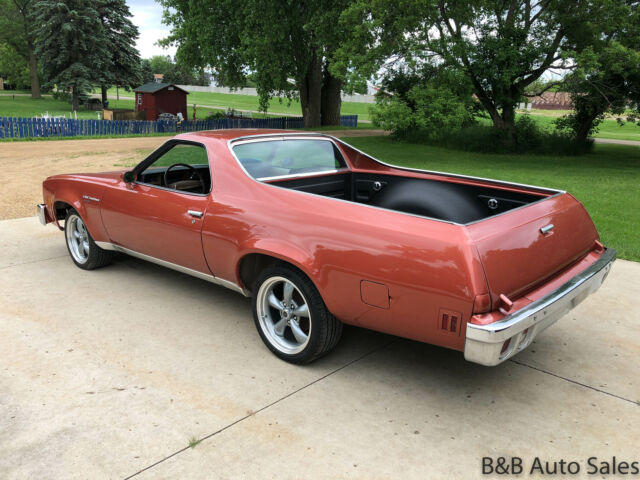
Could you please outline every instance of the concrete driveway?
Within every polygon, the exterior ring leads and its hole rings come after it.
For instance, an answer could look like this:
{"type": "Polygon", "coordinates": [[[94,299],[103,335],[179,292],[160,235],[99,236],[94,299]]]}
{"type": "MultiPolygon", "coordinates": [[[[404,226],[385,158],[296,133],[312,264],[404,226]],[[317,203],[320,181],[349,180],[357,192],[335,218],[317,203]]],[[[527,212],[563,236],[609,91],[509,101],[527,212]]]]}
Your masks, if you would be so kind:
{"type": "Polygon", "coordinates": [[[5,478],[316,478],[482,478],[482,456],[522,456],[526,476],[536,456],[543,461],[578,461],[585,477],[590,456],[602,461],[640,461],[640,375],[640,263],[618,261],[603,288],[538,339],[527,351],[499,367],[488,368],[466,363],[460,353],[350,327],[335,352],[308,367],[296,367],[278,360],[262,345],[251,319],[250,300],[211,284],[128,257],[93,273],[79,270],[68,258],[62,235],[54,226],[41,227],[35,218],[0,221],[0,477],[5,478]]]}

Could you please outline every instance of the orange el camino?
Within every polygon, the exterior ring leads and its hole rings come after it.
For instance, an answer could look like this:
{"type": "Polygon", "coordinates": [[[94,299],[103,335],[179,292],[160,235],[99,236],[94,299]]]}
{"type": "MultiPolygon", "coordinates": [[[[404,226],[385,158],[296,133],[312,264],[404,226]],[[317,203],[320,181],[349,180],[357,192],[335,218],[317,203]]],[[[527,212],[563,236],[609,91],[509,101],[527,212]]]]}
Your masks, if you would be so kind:
{"type": "Polygon", "coordinates": [[[198,277],[253,298],[253,317],[262,340],[275,355],[292,363],[307,363],[329,352],[338,343],[344,323],[463,351],[467,360],[485,365],[497,365],[530,345],[534,338],[602,285],[615,258],[615,251],[604,247],[586,210],[573,196],[563,191],[445,173],[400,168],[383,163],[337,139],[317,133],[264,130],[220,130],[177,135],[158,148],[131,171],[53,176],[43,182],[44,203],[37,206],[41,223],[54,223],[63,231],[72,261],[88,271],[108,264],[119,251],[198,277]]]}

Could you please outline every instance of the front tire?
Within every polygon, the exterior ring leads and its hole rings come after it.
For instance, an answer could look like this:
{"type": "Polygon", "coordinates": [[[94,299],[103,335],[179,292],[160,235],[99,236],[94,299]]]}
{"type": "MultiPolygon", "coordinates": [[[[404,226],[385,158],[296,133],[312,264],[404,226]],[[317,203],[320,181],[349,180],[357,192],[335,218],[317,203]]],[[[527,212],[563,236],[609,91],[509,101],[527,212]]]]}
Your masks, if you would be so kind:
{"type": "Polygon", "coordinates": [[[338,343],[342,330],[342,323],[328,311],[318,291],[311,281],[300,271],[287,265],[268,267],[256,279],[253,290],[253,311],[256,327],[265,345],[278,357],[290,363],[303,364],[311,362],[329,352],[338,343]]]}
{"type": "Polygon", "coordinates": [[[75,209],[70,208],[67,212],[64,229],[67,248],[74,263],[80,268],[86,270],[92,270],[106,265],[112,262],[113,252],[102,249],[96,244],[88,231],[84,222],[75,209]]]}

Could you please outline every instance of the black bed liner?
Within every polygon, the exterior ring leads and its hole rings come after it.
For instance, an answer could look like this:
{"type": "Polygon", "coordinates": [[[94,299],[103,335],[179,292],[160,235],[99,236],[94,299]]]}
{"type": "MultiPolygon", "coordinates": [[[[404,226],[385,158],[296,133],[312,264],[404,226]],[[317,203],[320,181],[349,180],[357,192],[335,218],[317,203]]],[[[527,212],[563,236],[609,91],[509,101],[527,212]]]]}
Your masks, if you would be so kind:
{"type": "Polygon", "coordinates": [[[423,179],[397,175],[345,171],[327,175],[274,180],[267,183],[281,187],[380,207],[427,217],[464,224],[476,221],[547,198],[548,194],[522,193],[496,187],[471,185],[457,182],[423,179]]]}

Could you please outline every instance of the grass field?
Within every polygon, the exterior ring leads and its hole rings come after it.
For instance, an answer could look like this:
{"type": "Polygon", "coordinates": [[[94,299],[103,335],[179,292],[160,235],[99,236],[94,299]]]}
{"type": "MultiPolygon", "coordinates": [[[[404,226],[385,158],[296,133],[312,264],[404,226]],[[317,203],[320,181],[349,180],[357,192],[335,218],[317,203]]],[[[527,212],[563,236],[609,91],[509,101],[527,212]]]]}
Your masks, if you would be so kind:
{"type": "MultiPolygon", "coordinates": [[[[47,112],[52,116],[59,116],[64,115],[68,118],[72,115],[70,103],[60,100],[56,100],[51,97],[45,97],[36,100],[26,96],[22,96],[13,98],[9,95],[0,95],[0,117],[28,117],[39,116],[47,112]]],[[[93,111],[88,111],[83,108],[77,112],[78,118],[93,119],[98,119],[97,112],[93,111]]]]}
{"type": "Polygon", "coordinates": [[[640,262],[640,147],[598,144],[592,153],[578,157],[522,155],[493,155],[464,152],[423,145],[400,143],[388,137],[360,137],[344,139],[349,143],[383,161],[408,167],[458,173],[561,189],[570,192],[584,204],[594,221],[605,245],[615,248],[621,258],[640,262]]]}

